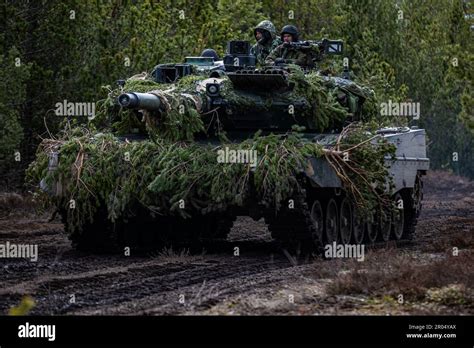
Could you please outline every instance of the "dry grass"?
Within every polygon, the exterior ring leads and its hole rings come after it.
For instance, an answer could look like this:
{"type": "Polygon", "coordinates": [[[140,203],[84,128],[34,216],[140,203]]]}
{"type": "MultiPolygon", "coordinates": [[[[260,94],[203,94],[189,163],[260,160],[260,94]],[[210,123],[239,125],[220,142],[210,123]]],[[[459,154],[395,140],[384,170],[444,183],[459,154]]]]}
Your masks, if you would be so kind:
{"type": "Polygon", "coordinates": [[[428,175],[425,180],[425,185],[424,189],[425,193],[444,192],[448,191],[452,193],[459,192],[464,196],[468,196],[474,194],[474,181],[472,181],[468,178],[456,175],[447,171],[443,171],[436,170],[432,171],[429,171],[428,175]]]}
{"type": "Polygon", "coordinates": [[[457,284],[454,284],[440,288],[433,288],[428,290],[426,294],[427,299],[431,302],[439,303],[439,304],[451,306],[456,305],[461,305],[468,304],[472,303],[472,292],[463,285],[457,284]]]}
{"type": "Polygon", "coordinates": [[[164,248],[160,251],[151,255],[152,257],[161,262],[168,263],[182,263],[192,261],[198,258],[197,256],[191,255],[189,249],[174,250],[172,246],[164,248]]]}
{"type": "Polygon", "coordinates": [[[406,300],[423,300],[430,296],[428,290],[435,291],[440,289],[450,292],[444,288],[455,286],[458,292],[467,296],[467,302],[471,302],[470,295],[474,286],[474,254],[470,251],[465,251],[456,256],[452,256],[425,264],[415,257],[385,250],[373,253],[367,261],[362,263],[353,262],[351,271],[336,278],[327,288],[328,293],[333,295],[344,294],[361,294],[373,297],[391,296],[395,297],[402,293],[406,300]]]}
{"type": "Polygon", "coordinates": [[[32,194],[21,194],[13,192],[0,192],[0,219],[3,219],[16,216],[27,216],[36,214],[43,212],[35,201],[32,194]]]}
{"type": "Polygon", "coordinates": [[[23,206],[24,204],[25,199],[20,194],[14,193],[0,193],[0,218],[8,216],[12,210],[16,209],[19,207],[23,206]]]}
{"type": "MultiPolygon", "coordinates": [[[[425,252],[434,252],[432,253],[441,252],[451,252],[455,246],[458,250],[467,249],[474,249],[474,234],[472,230],[470,231],[467,229],[463,229],[459,231],[452,232],[448,235],[443,235],[437,239],[432,240],[428,243],[421,245],[421,250],[425,252]]],[[[471,219],[465,219],[465,225],[474,226],[474,219],[470,218],[471,219]]]]}

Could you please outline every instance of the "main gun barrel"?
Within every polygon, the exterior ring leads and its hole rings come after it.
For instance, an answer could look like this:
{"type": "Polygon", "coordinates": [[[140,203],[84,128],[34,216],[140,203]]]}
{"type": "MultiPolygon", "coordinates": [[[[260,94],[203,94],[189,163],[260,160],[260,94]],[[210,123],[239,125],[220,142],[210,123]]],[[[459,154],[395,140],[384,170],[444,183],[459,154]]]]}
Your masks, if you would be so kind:
{"type": "Polygon", "coordinates": [[[118,104],[124,108],[133,109],[156,110],[160,108],[161,103],[160,99],[157,95],[149,93],[123,93],[118,98],[118,104]]]}

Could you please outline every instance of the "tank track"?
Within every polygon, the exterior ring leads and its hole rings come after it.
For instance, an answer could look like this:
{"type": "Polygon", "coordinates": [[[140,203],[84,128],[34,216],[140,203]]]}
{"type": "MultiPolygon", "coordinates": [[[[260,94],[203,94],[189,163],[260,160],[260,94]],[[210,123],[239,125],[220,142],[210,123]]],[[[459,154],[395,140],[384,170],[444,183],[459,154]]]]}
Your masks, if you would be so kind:
{"type": "Polygon", "coordinates": [[[68,223],[66,213],[60,212],[65,229],[74,247],[79,250],[100,253],[105,253],[121,251],[125,247],[129,247],[136,251],[150,251],[167,246],[180,244],[195,247],[208,240],[217,240],[226,238],[232,227],[236,217],[227,213],[221,214],[211,214],[188,219],[173,217],[158,217],[152,218],[143,210],[133,217],[125,221],[121,220],[114,223],[108,220],[106,209],[100,209],[95,215],[92,223],[83,224],[81,231],[73,230],[68,223]]]}
{"type": "Polygon", "coordinates": [[[311,217],[309,203],[311,202],[306,189],[301,189],[291,198],[295,205],[291,209],[287,207],[283,208],[276,214],[265,214],[265,221],[272,236],[277,242],[280,248],[288,251],[292,255],[300,255],[314,252],[321,253],[323,249],[323,243],[322,238],[318,238],[316,229],[311,217]]]}
{"type": "MultiPolygon", "coordinates": [[[[136,215],[126,221],[110,222],[107,218],[107,213],[103,207],[97,212],[93,222],[82,225],[82,231],[73,231],[68,224],[64,210],[60,213],[73,246],[80,250],[98,252],[110,252],[122,249],[127,246],[137,250],[155,250],[160,247],[175,244],[198,246],[204,241],[225,239],[230,231],[236,218],[231,212],[217,213],[185,219],[174,217],[160,217],[151,218],[149,213],[143,208],[135,210],[136,215]]],[[[333,242],[342,244],[341,223],[341,208],[345,195],[341,189],[313,188],[307,179],[299,180],[301,187],[289,200],[282,202],[282,207],[278,212],[272,211],[265,212],[264,219],[272,236],[281,248],[293,255],[323,254],[324,246],[333,242]],[[327,206],[331,204],[336,206],[335,222],[337,235],[328,233],[328,215],[332,215],[327,206]],[[321,209],[321,220],[316,219],[312,208],[317,202],[321,209]]],[[[418,217],[421,209],[423,182],[418,175],[414,189],[405,189],[398,192],[403,200],[403,233],[397,237],[394,232],[394,219],[389,223],[390,235],[385,229],[385,238],[382,238],[382,224],[364,222],[362,243],[370,247],[383,245],[390,241],[404,242],[413,240],[418,217]],[[369,230],[377,232],[375,237],[369,238],[369,230]]],[[[354,230],[355,218],[350,214],[351,218],[346,218],[344,226],[347,230],[347,221],[352,220],[350,230],[354,230]]],[[[352,232],[349,243],[358,244],[352,232]]]]}
{"type": "MultiPolygon", "coordinates": [[[[326,233],[326,225],[321,237],[315,237],[316,233],[311,213],[310,205],[316,200],[320,202],[324,212],[324,219],[327,219],[327,208],[329,201],[334,200],[337,206],[339,219],[340,217],[341,203],[345,196],[343,190],[338,194],[333,190],[312,188],[308,183],[298,194],[293,197],[295,204],[295,209],[284,208],[276,214],[266,214],[265,219],[272,236],[278,243],[280,247],[295,255],[310,253],[319,255],[323,254],[324,246],[333,242],[326,233]]],[[[375,223],[364,222],[363,227],[364,237],[362,243],[370,247],[376,247],[384,245],[388,242],[396,241],[401,243],[413,240],[418,217],[420,213],[422,194],[422,184],[421,177],[418,177],[415,189],[405,189],[401,195],[404,208],[403,233],[400,238],[396,238],[394,231],[394,221],[390,219],[390,233],[388,241],[382,238],[382,225],[375,223]],[[377,237],[373,240],[367,239],[369,228],[377,230],[377,237]]],[[[338,227],[337,244],[342,243],[340,227],[338,227]]],[[[350,244],[357,244],[354,240],[354,235],[351,235],[350,244]]],[[[354,230],[354,221],[351,229],[354,230]]],[[[340,220],[336,223],[340,226],[340,220]]],[[[351,206],[352,212],[355,207],[351,206]]]]}
{"type": "Polygon", "coordinates": [[[414,189],[406,193],[403,200],[410,204],[410,208],[405,211],[405,219],[406,223],[404,227],[404,234],[402,239],[408,241],[412,241],[415,236],[418,219],[421,212],[423,196],[423,182],[420,174],[418,174],[415,181],[415,185],[414,189]]]}

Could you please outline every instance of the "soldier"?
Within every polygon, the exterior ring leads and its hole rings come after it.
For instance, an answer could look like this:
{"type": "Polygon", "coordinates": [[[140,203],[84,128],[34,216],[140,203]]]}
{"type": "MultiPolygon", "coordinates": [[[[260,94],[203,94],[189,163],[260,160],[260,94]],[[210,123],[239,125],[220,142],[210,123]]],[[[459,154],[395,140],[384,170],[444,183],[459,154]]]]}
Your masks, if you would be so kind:
{"type": "Polygon", "coordinates": [[[311,56],[306,52],[295,47],[292,47],[291,44],[299,41],[299,35],[298,31],[296,27],[292,25],[287,25],[282,28],[281,35],[281,39],[283,43],[275,48],[266,58],[266,64],[273,64],[280,63],[291,64],[295,64],[303,66],[311,66],[312,64],[311,56]]]}
{"type": "Polygon", "coordinates": [[[206,57],[213,58],[214,61],[213,66],[209,69],[212,70],[225,70],[225,67],[223,61],[219,59],[219,57],[217,53],[214,49],[208,48],[206,49],[204,49],[201,53],[201,57],[206,57]]]}
{"type": "Polygon", "coordinates": [[[277,36],[275,27],[270,20],[264,20],[255,27],[254,32],[255,38],[257,42],[251,49],[251,54],[256,56],[257,63],[261,65],[265,65],[265,60],[269,53],[279,45],[281,44],[281,40],[277,36]]]}
{"type": "Polygon", "coordinates": [[[217,52],[213,49],[207,48],[208,49],[204,49],[201,54],[201,57],[209,57],[213,58],[214,61],[218,61],[219,59],[217,52]]]}

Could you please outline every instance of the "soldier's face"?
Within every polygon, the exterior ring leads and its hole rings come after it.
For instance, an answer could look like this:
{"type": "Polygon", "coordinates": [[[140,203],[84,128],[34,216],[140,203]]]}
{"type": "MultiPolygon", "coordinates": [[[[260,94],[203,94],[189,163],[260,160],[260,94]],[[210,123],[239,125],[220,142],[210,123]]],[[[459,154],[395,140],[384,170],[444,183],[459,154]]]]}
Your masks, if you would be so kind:
{"type": "Polygon", "coordinates": [[[291,34],[283,34],[283,40],[284,42],[288,42],[288,43],[293,41],[293,38],[291,34]]]}
{"type": "Polygon", "coordinates": [[[260,31],[256,31],[256,32],[255,36],[257,41],[261,40],[263,37],[262,33],[260,31]]]}

